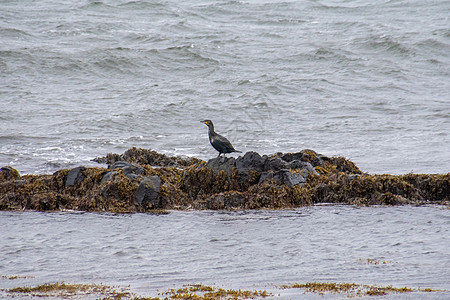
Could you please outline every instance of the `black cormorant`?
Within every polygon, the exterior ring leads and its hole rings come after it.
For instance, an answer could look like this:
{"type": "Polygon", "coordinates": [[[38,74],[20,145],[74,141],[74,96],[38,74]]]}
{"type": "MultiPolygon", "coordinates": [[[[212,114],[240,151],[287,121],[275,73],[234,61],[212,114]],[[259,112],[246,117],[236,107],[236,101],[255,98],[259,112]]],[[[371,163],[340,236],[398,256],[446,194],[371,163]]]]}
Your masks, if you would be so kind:
{"type": "Polygon", "coordinates": [[[206,124],[208,126],[209,130],[209,139],[211,144],[219,153],[218,158],[223,152],[224,156],[227,153],[237,152],[241,152],[234,149],[234,148],[228,139],[218,134],[214,131],[214,126],[211,120],[204,120],[199,122],[206,124]]]}

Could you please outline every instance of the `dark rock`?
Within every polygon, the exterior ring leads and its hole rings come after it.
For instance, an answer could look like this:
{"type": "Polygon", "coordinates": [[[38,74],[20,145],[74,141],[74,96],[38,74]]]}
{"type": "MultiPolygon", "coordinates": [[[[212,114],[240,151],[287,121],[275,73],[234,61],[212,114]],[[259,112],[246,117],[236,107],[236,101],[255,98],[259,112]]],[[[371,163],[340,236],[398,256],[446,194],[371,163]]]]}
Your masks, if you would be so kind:
{"type": "Polygon", "coordinates": [[[310,162],[313,166],[314,167],[319,166],[323,167],[324,163],[324,160],[328,160],[328,157],[327,157],[309,149],[306,149],[296,153],[288,153],[284,154],[282,153],[278,153],[278,157],[279,155],[284,161],[289,162],[296,160],[307,162],[310,162]]]}
{"type": "Polygon", "coordinates": [[[102,179],[100,183],[101,184],[105,183],[106,182],[111,180],[116,173],[117,175],[117,171],[107,171],[109,172],[104,172],[102,179]]]}
{"type": "Polygon", "coordinates": [[[284,160],[284,161],[289,162],[296,160],[298,161],[302,161],[302,159],[304,156],[305,155],[301,152],[293,153],[282,153],[280,152],[276,154],[284,160]]]}
{"type": "Polygon", "coordinates": [[[151,208],[160,208],[160,202],[158,198],[161,185],[161,181],[160,177],[155,175],[155,176],[146,177],[142,180],[137,189],[134,196],[135,200],[138,204],[143,205],[147,204],[151,205],[151,208]]]}
{"type": "Polygon", "coordinates": [[[247,172],[251,170],[255,170],[260,172],[264,171],[264,165],[267,159],[267,155],[262,157],[256,152],[251,151],[253,152],[247,152],[242,158],[241,156],[236,159],[236,167],[240,173],[243,172],[247,172]]]}
{"type": "Polygon", "coordinates": [[[137,175],[133,173],[128,173],[127,172],[126,177],[132,181],[140,177],[140,175],[137,175]]]}
{"type": "Polygon", "coordinates": [[[249,184],[253,184],[258,182],[260,174],[264,169],[264,165],[267,159],[267,155],[262,157],[256,152],[250,151],[252,152],[248,152],[243,156],[241,156],[236,159],[236,166],[239,176],[239,181],[241,185],[245,186],[249,184]]]}
{"type": "Polygon", "coordinates": [[[98,157],[93,159],[90,161],[98,162],[96,163],[103,164],[108,164],[108,160],[107,157],[98,157]]]}
{"type": "Polygon", "coordinates": [[[307,161],[311,163],[314,167],[318,167],[316,166],[322,167],[324,166],[324,162],[323,157],[326,157],[311,150],[302,150],[305,154],[305,161],[307,161]]]}
{"type": "Polygon", "coordinates": [[[131,180],[133,180],[139,177],[139,175],[144,175],[145,173],[145,168],[142,167],[131,163],[126,161],[117,161],[112,165],[110,169],[122,169],[123,174],[131,180]]]}
{"type": "Polygon", "coordinates": [[[117,161],[113,163],[114,164],[108,166],[109,169],[122,169],[126,167],[132,166],[133,164],[129,162],[125,161],[117,161]]]}
{"type": "Polygon", "coordinates": [[[286,169],[282,169],[273,174],[273,178],[278,182],[287,186],[291,187],[298,184],[304,185],[306,181],[304,177],[301,175],[296,173],[292,173],[288,170],[286,169]]]}
{"type": "Polygon", "coordinates": [[[87,169],[83,166],[82,166],[71,169],[68,173],[67,176],[65,183],[66,188],[67,187],[75,185],[83,181],[86,177],[83,173],[84,169],[85,170],[87,169]]]}
{"type": "Polygon", "coordinates": [[[274,175],[272,171],[268,171],[270,172],[262,172],[258,183],[260,184],[264,182],[265,181],[272,179],[273,179],[274,175]]]}
{"type": "Polygon", "coordinates": [[[352,162],[348,160],[343,157],[333,157],[328,159],[328,161],[335,165],[337,171],[342,172],[356,174],[362,174],[362,173],[356,165],[352,162]]]}
{"type": "Polygon", "coordinates": [[[224,204],[226,208],[236,208],[243,207],[245,204],[245,196],[240,193],[235,193],[231,192],[233,193],[229,193],[227,197],[225,199],[224,204]]]}
{"type": "Polygon", "coordinates": [[[219,209],[224,209],[243,208],[245,205],[246,200],[244,195],[238,192],[234,192],[219,193],[221,194],[214,195],[207,200],[206,204],[206,208],[208,209],[212,209],[216,210],[219,209]]]}
{"type": "Polygon", "coordinates": [[[317,175],[318,175],[318,173],[314,168],[311,163],[297,160],[292,160],[288,165],[289,168],[292,169],[302,169],[301,174],[306,180],[311,173],[317,175]]]}
{"type": "Polygon", "coordinates": [[[311,163],[302,161],[300,160],[293,160],[289,162],[288,167],[292,169],[302,169],[307,168],[314,169],[311,163]]]}
{"type": "Polygon", "coordinates": [[[264,182],[272,179],[279,184],[283,184],[290,187],[300,184],[302,186],[306,183],[306,179],[300,174],[290,172],[288,169],[281,169],[281,170],[273,172],[274,171],[263,172],[261,175],[259,182],[260,184],[264,182]]]}
{"type": "Polygon", "coordinates": [[[230,176],[232,168],[236,166],[236,161],[234,158],[230,157],[231,158],[223,157],[219,157],[208,160],[206,166],[210,168],[215,172],[213,173],[217,174],[220,170],[225,170],[230,176]]]}
{"type": "Polygon", "coordinates": [[[267,159],[267,161],[265,163],[264,170],[267,171],[272,170],[277,171],[282,169],[286,169],[288,167],[287,162],[282,159],[279,157],[274,157],[267,159]]]}
{"type": "Polygon", "coordinates": [[[5,166],[0,168],[0,181],[5,180],[17,179],[21,177],[20,176],[19,172],[15,169],[9,166],[5,166]]]}

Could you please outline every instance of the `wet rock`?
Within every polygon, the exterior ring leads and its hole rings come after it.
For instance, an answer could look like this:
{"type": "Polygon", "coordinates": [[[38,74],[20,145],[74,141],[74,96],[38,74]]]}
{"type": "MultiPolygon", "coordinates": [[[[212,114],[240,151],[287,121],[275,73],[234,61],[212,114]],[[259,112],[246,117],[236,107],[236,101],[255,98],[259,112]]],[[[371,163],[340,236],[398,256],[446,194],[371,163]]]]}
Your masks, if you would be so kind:
{"type": "Polygon", "coordinates": [[[274,176],[273,171],[268,171],[270,172],[262,172],[259,180],[258,184],[262,184],[262,183],[271,179],[273,179],[274,176]]]}
{"type": "Polygon", "coordinates": [[[248,184],[253,184],[258,182],[261,173],[264,169],[264,165],[267,159],[267,156],[261,156],[256,152],[250,151],[252,152],[248,152],[243,156],[239,156],[236,160],[236,167],[239,177],[239,181],[241,185],[247,188],[248,184]]]}
{"type": "Polygon", "coordinates": [[[222,170],[226,171],[228,175],[230,175],[232,170],[232,168],[236,166],[236,161],[234,158],[230,157],[219,157],[208,160],[206,166],[210,168],[214,171],[215,175],[216,174],[221,170],[222,170]]]}
{"type": "Polygon", "coordinates": [[[117,161],[112,165],[110,169],[122,169],[123,174],[129,178],[131,180],[133,180],[140,176],[145,174],[145,168],[142,167],[126,161],[117,161]]]}
{"type": "Polygon", "coordinates": [[[293,186],[299,184],[304,184],[310,173],[317,174],[317,172],[314,168],[311,163],[299,160],[294,158],[299,158],[304,157],[304,153],[294,154],[290,154],[286,156],[289,161],[285,161],[278,155],[272,157],[262,156],[255,152],[248,152],[236,159],[220,157],[209,160],[206,166],[211,168],[216,175],[221,170],[225,170],[230,177],[233,167],[236,167],[239,177],[239,183],[244,190],[248,188],[250,184],[261,183],[270,179],[275,179],[278,183],[293,186]],[[301,169],[301,171],[291,172],[287,168],[296,169],[301,169]]]}
{"type": "Polygon", "coordinates": [[[336,170],[340,172],[350,173],[357,174],[362,174],[362,173],[356,165],[352,162],[348,160],[343,157],[332,157],[328,159],[330,163],[331,163],[336,166],[336,170]]]}
{"type": "Polygon", "coordinates": [[[160,208],[160,202],[158,198],[161,185],[161,181],[160,177],[155,175],[155,176],[146,177],[142,180],[137,189],[134,195],[135,200],[139,205],[143,205],[147,204],[152,208],[160,208]]]}
{"type": "Polygon", "coordinates": [[[303,156],[304,156],[302,152],[290,153],[286,153],[278,152],[276,155],[283,159],[284,161],[289,162],[296,160],[301,161],[303,160],[303,156]]]}
{"type": "Polygon", "coordinates": [[[277,156],[272,158],[267,159],[266,164],[265,162],[264,170],[267,171],[271,170],[278,171],[282,169],[286,169],[288,166],[287,162],[285,161],[281,158],[277,156]]]}
{"type": "Polygon", "coordinates": [[[83,173],[86,169],[84,166],[80,166],[72,169],[68,172],[65,184],[66,187],[73,186],[83,181],[86,177],[83,173]]]}
{"type": "Polygon", "coordinates": [[[327,157],[309,149],[306,149],[296,153],[288,153],[284,154],[282,153],[278,153],[278,157],[279,155],[284,161],[289,162],[296,160],[312,163],[313,167],[317,167],[318,166],[323,167],[324,165],[324,161],[328,160],[328,157],[327,157]]]}
{"type": "Polygon", "coordinates": [[[255,170],[260,172],[264,171],[264,166],[267,159],[267,155],[262,157],[256,152],[250,151],[252,152],[249,152],[245,153],[245,155],[241,157],[241,156],[236,159],[236,167],[240,173],[243,172],[247,172],[251,170],[255,170]]]}
{"type": "Polygon", "coordinates": [[[4,181],[21,178],[19,172],[15,169],[9,166],[5,166],[0,168],[0,181],[4,181]]]}
{"type": "Polygon", "coordinates": [[[289,187],[295,186],[295,185],[299,184],[303,185],[306,181],[304,177],[301,175],[296,173],[292,173],[287,169],[283,169],[274,173],[273,177],[276,181],[289,187]]]}
{"type": "Polygon", "coordinates": [[[127,178],[133,181],[134,180],[140,177],[140,176],[133,173],[127,173],[126,176],[127,178]]]}
{"type": "Polygon", "coordinates": [[[281,169],[281,170],[273,172],[274,171],[270,171],[264,172],[262,173],[260,178],[259,183],[260,184],[264,183],[265,181],[272,180],[272,179],[279,184],[282,184],[287,186],[290,187],[300,184],[300,186],[302,186],[306,183],[306,179],[300,174],[294,173],[287,169],[281,169]]]}
{"type": "Polygon", "coordinates": [[[315,171],[315,170],[311,163],[298,160],[294,160],[290,162],[289,161],[288,167],[292,169],[307,169],[311,172],[315,171]]]}
{"type": "Polygon", "coordinates": [[[120,155],[118,154],[110,153],[105,157],[98,157],[92,160],[100,163],[104,163],[108,164],[108,168],[116,162],[119,161],[125,161],[142,165],[146,165],[164,167],[168,167],[172,166],[177,167],[184,167],[194,165],[203,161],[196,158],[191,158],[171,157],[164,154],[158,153],[156,151],[145,149],[132,147],[120,155]]]}
{"type": "Polygon", "coordinates": [[[289,168],[292,169],[301,169],[300,175],[301,174],[306,180],[310,174],[313,174],[318,175],[318,173],[312,165],[311,163],[297,160],[292,160],[288,165],[289,168]]]}
{"type": "Polygon", "coordinates": [[[101,179],[100,185],[108,181],[111,181],[114,175],[117,174],[117,171],[110,171],[108,172],[104,172],[103,176],[102,177],[102,181],[101,179]]]}
{"type": "Polygon", "coordinates": [[[220,209],[226,209],[241,208],[245,207],[245,203],[246,201],[245,197],[242,193],[236,192],[232,191],[234,192],[227,192],[214,195],[207,200],[206,204],[206,208],[215,210],[220,209]]]}

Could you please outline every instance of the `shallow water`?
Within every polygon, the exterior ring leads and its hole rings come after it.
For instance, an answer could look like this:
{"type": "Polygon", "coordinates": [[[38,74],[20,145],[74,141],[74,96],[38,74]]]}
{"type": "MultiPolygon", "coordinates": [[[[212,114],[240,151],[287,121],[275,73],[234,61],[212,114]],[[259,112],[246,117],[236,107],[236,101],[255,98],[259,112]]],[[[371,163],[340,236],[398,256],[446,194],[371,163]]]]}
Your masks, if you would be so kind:
{"type": "Polygon", "coordinates": [[[450,34],[448,21],[449,1],[391,1],[387,0],[257,1],[129,1],[113,0],[91,1],[0,1],[0,165],[13,165],[22,173],[51,173],[62,168],[93,164],[90,160],[110,152],[121,153],[133,146],[147,148],[172,155],[187,155],[207,159],[217,155],[207,141],[207,128],[198,120],[213,119],[218,132],[227,136],[237,149],[268,154],[310,148],[327,155],[342,155],[354,161],[364,171],[375,173],[446,173],[450,171],[449,137],[450,127],[450,34]]]}
{"type": "MultiPolygon", "coordinates": [[[[226,212],[198,211],[186,212],[173,211],[166,215],[136,214],[125,215],[81,213],[0,212],[0,275],[31,275],[35,278],[10,280],[0,279],[0,289],[59,281],[74,283],[100,283],[126,287],[140,295],[156,295],[157,291],[194,283],[201,283],[226,288],[263,289],[273,292],[277,299],[295,299],[299,297],[322,298],[314,294],[305,294],[300,290],[280,290],[279,285],[317,281],[386,285],[397,287],[450,289],[450,209],[440,206],[414,207],[380,207],[358,208],[347,206],[314,206],[293,210],[226,212]],[[381,264],[369,264],[368,259],[378,260],[381,264]]],[[[450,292],[414,293],[424,299],[442,299],[450,296],[450,292]]],[[[411,294],[395,294],[385,297],[391,299],[410,299],[411,294]]],[[[345,295],[327,295],[327,298],[345,298],[345,295]]]]}

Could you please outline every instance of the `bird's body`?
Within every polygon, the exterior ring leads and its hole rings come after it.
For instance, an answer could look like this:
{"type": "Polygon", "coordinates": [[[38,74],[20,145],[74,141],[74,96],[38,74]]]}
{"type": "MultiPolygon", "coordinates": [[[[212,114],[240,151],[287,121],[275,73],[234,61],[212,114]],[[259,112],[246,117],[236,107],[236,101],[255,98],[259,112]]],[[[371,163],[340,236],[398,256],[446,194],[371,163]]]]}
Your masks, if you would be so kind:
{"type": "Polygon", "coordinates": [[[237,152],[241,152],[234,149],[234,148],[229,140],[223,136],[220,135],[214,131],[214,126],[211,120],[205,120],[201,122],[207,125],[209,129],[209,139],[212,146],[219,152],[219,157],[223,152],[224,156],[227,153],[237,152]]]}

